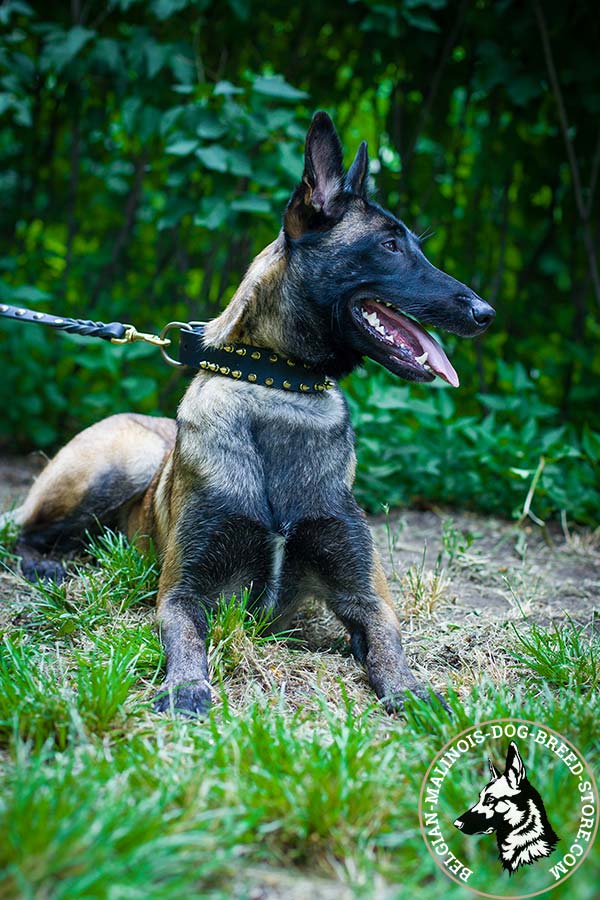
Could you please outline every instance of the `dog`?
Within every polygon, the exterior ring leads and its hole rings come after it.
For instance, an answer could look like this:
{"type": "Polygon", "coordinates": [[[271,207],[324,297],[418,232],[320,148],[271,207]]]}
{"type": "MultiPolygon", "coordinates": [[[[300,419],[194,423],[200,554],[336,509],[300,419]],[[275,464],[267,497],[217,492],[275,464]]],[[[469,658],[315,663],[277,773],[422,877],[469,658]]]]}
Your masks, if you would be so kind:
{"type": "Polygon", "coordinates": [[[408,381],[429,382],[437,376],[457,387],[459,378],[440,345],[417,323],[416,318],[462,336],[480,335],[492,321],[495,311],[468,287],[433,266],[424,256],[418,238],[397,218],[370,200],[367,191],[368,153],[363,141],[347,173],[343,167],[341,143],[329,115],[317,112],[306,137],[303,178],[288,201],[279,236],[254,259],[226,310],[204,327],[204,346],[214,351],[287,361],[321,384],[293,385],[206,362],[187,388],[176,420],[132,414],[114,415],[86,429],[63,448],[40,475],[15,517],[21,532],[17,548],[25,577],[63,578],[60,556],[99,524],[152,538],[161,565],[157,616],[167,661],[166,678],[155,707],[191,715],[206,712],[211,698],[206,656],[207,618],[220,597],[249,587],[251,608],[268,613],[277,631],[283,630],[300,603],[311,594],[323,599],[348,629],[352,654],[365,666],[374,692],[392,708],[400,708],[406,691],[428,699],[432,694],[409,670],[387,582],[364,515],[351,494],[356,460],[346,402],[335,381],[354,370],[366,355],[408,381]]]}
{"type": "Polygon", "coordinates": [[[505,770],[502,775],[490,759],[489,766],[492,779],[480,793],[478,802],[452,823],[466,835],[496,833],[499,857],[505,870],[512,874],[521,866],[534,863],[538,859],[549,856],[554,850],[559,840],[550,823],[540,795],[527,778],[525,767],[516,745],[513,740],[509,746],[506,758],[505,770]]]}

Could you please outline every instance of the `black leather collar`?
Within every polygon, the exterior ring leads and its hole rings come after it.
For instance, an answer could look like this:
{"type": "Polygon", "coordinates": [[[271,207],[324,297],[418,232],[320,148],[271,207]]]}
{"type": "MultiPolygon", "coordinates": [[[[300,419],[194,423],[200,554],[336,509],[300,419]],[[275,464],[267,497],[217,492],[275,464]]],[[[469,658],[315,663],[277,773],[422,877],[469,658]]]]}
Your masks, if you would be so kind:
{"type": "Polygon", "coordinates": [[[334,383],[305,364],[292,358],[284,357],[267,348],[235,343],[228,344],[217,347],[205,347],[203,343],[204,327],[196,326],[192,329],[181,329],[179,359],[181,364],[194,369],[208,371],[227,377],[269,387],[304,393],[321,393],[334,387],[334,383]]]}

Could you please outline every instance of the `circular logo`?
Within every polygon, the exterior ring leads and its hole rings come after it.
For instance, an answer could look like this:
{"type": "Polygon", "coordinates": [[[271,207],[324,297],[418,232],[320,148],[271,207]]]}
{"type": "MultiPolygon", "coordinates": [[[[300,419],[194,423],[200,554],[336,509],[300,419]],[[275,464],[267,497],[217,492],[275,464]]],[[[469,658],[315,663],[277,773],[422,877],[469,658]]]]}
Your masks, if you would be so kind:
{"type": "Polygon", "coordinates": [[[428,850],[446,876],[477,894],[497,900],[522,900],[546,892],[575,873],[590,851],[598,829],[598,789],[591,769],[575,745],[550,727],[528,720],[511,718],[485,721],[458,734],[441,749],[429,766],[422,783],[419,800],[420,828],[428,850]]]}

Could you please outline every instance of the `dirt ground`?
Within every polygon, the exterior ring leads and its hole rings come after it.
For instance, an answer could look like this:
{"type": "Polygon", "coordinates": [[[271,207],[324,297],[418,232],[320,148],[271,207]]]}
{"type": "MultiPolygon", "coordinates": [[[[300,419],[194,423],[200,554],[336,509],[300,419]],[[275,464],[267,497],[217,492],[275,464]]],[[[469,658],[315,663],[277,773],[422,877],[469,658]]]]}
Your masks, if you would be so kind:
{"type": "MultiPolygon", "coordinates": [[[[552,525],[546,533],[534,524],[524,526],[481,515],[443,511],[392,510],[389,515],[371,516],[370,523],[386,569],[403,626],[407,651],[415,668],[437,685],[446,682],[450,673],[466,688],[481,670],[499,681],[510,678],[514,660],[503,650],[523,621],[547,623],[564,621],[567,615],[580,624],[590,623],[600,605],[600,532],[572,527],[567,523],[552,525]]],[[[41,455],[24,458],[0,458],[0,512],[16,505],[45,463],[41,455]]],[[[309,651],[343,649],[343,630],[319,604],[300,613],[297,628],[309,651]]],[[[32,599],[28,587],[11,572],[0,572],[0,623],[6,627],[18,622],[32,599]]]]}

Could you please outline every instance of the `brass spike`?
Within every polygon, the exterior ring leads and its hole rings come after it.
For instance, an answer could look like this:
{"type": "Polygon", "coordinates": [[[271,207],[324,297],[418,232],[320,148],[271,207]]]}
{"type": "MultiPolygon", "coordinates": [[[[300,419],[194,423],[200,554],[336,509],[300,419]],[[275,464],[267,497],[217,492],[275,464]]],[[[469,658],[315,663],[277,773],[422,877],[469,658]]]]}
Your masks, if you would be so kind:
{"type": "Polygon", "coordinates": [[[271,354],[269,358],[270,362],[272,363],[276,363],[278,360],[278,356],[275,354],[271,354]]]}
{"type": "Polygon", "coordinates": [[[314,387],[314,389],[320,392],[323,392],[324,390],[325,389],[323,384],[315,384],[314,387]]]}
{"type": "Polygon", "coordinates": [[[44,314],[39,312],[35,312],[37,313],[34,313],[33,318],[37,320],[42,319],[44,316],[44,314]]]}
{"type": "Polygon", "coordinates": [[[328,381],[327,381],[324,386],[326,390],[330,390],[331,389],[335,386],[334,382],[328,381]]]}
{"type": "Polygon", "coordinates": [[[219,349],[221,349],[225,352],[230,353],[234,351],[234,347],[231,345],[224,345],[219,349]]]}
{"type": "MultiPolygon", "coordinates": [[[[18,316],[22,316],[26,314],[26,310],[24,309],[17,309],[15,314],[18,316]]],[[[62,320],[61,320],[56,319],[55,322],[57,324],[62,323],[62,320]]]]}
{"type": "Polygon", "coordinates": [[[295,362],[292,360],[288,359],[287,362],[288,366],[292,366],[291,367],[295,366],[295,362]]]}
{"type": "Polygon", "coordinates": [[[219,368],[218,364],[214,363],[211,363],[209,366],[210,370],[214,372],[216,372],[220,369],[219,368]]]}
{"type": "Polygon", "coordinates": [[[261,357],[261,356],[260,352],[256,351],[255,351],[251,353],[251,358],[255,360],[259,360],[261,357]]]}
{"type": "Polygon", "coordinates": [[[310,369],[310,365],[306,363],[303,363],[303,367],[306,369],[310,369]]]}
{"type": "Polygon", "coordinates": [[[219,372],[223,375],[229,375],[231,371],[229,367],[221,366],[223,367],[219,367],[219,372]]]}
{"type": "Polygon", "coordinates": [[[241,371],[237,370],[235,370],[231,372],[232,377],[236,379],[237,379],[241,378],[242,374],[241,371]]]}
{"type": "Polygon", "coordinates": [[[246,355],[246,349],[244,348],[240,348],[235,351],[237,355],[244,356],[246,355]]]}
{"type": "Polygon", "coordinates": [[[256,382],[257,378],[257,376],[256,375],[251,373],[247,376],[248,380],[249,381],[253,383],[256,382]]]}
{"type": "Polygon", "coordinates": [[[269,378],[271,377],[265,379],[265,384],[268,386],[272,386],[274,382],[273,378],[269,378]]]}
{"type": "Polygon", "coordinates": [[[299,386],[300,391],[301,391],[305,392],[310,390],[309,386],[303,383],[302,382],[299,386]]]}
{"type": "Polygon", "coordinates": [[[206,369],[209,367],[209,363],[206,361],[204,360],[199,363],[200,368],[205,369],[206,369]]]}
{"type": "Polygon", "coordinates": [[[291,383],[288,381],[284,381],[282,386],[283,386],[284,389],[290,389],[291,387],[291,383]]]}

